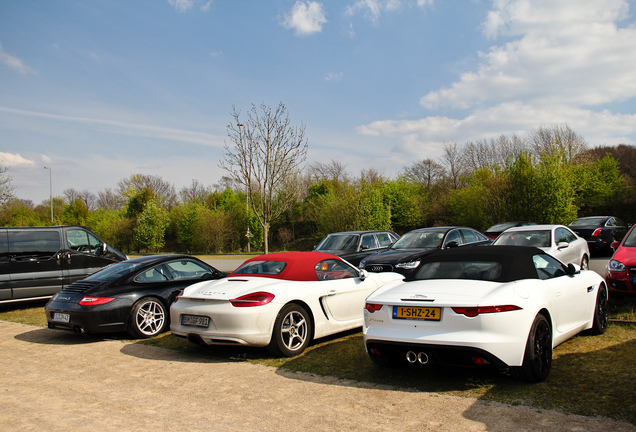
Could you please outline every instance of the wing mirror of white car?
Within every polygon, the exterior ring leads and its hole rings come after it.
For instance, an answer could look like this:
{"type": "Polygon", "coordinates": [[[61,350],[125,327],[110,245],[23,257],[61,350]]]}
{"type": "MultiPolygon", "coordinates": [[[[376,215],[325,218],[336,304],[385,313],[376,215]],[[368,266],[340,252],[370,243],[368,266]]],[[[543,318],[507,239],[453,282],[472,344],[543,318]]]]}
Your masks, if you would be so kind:
{"type": "Polygon", "coordinates": [[[368,272],[366,270],[362,269],[360,269],[359,272],[360,276],[359,276],[361,280],[365,280],[368,276],[368,272]]]}
{"type": "Polygon", "coordinates": [[[559,242],[557,246],[557,249],[563,249],[569,247],[569,243],[567,242],[561,241],[563,242],[559,242]]]}
{"type": "Polygon", "coordinates": [[[577,264],[576,264],[571,263],[567,265],[568,275],[574,275],[580,273],[581,269],[577,264]]]}

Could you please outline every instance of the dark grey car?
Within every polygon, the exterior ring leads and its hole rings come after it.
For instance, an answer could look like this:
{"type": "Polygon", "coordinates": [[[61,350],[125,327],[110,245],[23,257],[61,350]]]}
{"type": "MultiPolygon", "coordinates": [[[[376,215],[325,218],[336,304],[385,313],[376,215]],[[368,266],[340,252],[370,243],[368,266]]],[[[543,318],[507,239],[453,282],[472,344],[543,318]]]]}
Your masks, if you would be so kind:
{"type": "Polygon", "coordinates": [[[354,231],[333,233],[326,236],[314,249],[314,251],[328,253],[338,256],[355,266],[358,266],[361,260],[370,255],[387,250],[400,236],[394,232],[390,231],[372,230],[374,231],[354,231]]]}

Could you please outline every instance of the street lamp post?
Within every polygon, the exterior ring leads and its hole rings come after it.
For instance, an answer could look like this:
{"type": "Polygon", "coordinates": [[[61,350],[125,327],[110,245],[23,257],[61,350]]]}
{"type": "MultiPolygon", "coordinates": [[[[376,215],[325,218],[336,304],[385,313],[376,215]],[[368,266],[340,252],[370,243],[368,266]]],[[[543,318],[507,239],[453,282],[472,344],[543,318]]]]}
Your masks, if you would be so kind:
{"type": "Polygon", "coordinates": [[[42,168],[50,170],[49,171],[50,181],[50,207],[51,221],[53,224],[53,210],[52,191],[52,171],[51,167],[45,166],[42,168]]]}

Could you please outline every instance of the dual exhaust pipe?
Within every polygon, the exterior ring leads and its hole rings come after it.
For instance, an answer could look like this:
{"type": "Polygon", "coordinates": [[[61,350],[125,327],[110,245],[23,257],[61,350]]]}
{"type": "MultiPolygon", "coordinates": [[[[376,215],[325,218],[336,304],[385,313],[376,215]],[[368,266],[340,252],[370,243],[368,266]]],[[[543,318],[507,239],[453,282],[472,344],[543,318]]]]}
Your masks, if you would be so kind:
{"type": "Polygon", "coordinates": [[[416,354],[414,351],[410,351],[406,353],[406,359],[409,363],[413,364],[417,362],[423,365],[427,364],[429,362],[429,358],[427,354],[423,352],[417,353],[416,354]]]}

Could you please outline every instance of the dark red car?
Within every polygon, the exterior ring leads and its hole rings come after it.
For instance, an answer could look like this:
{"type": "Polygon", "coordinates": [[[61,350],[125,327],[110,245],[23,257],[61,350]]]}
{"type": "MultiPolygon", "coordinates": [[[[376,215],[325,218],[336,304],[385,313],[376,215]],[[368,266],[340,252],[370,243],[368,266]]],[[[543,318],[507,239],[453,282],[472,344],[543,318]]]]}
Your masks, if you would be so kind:
{"type": "Polygon", "coordinates": [[[605,276],[610,291],[619,294],[636,294],[636,231],[633,226],[621,242],[616,241],[611,244],[611,247],[616,249],[612,257],[608,262],[606,269],[605,276]]]}

